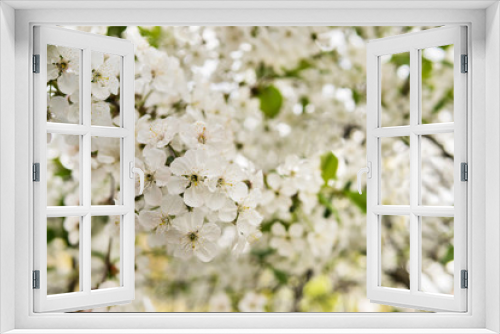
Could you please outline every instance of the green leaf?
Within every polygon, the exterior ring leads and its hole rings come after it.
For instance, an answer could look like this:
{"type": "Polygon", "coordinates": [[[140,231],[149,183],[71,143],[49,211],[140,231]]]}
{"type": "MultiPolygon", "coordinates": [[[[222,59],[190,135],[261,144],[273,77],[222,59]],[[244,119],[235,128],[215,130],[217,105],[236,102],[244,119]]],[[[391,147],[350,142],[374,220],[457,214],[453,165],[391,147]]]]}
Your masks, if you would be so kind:
{"type": "Polygon", "coordinates": [[[281,92],[275,86],[271,85],[257,91],[257,95],[260,101],[260,108],[265,115],[269,118],[275,118],[279,113],[283,102],[283,98],[281,92]]]}
{"type": "Polygon", "coordinates": [[[321,163],[322,177],[325,183],[332,179],[336,179],[337,177],[336,175],[338,167],[338,159],[332,152],[328,152],[321,156],[321,163]]]}
{"type": "Polygon", "coordinates": [[[367,205],[366,192],[359,194],[358,192],[354,192],[349,190],[345,191],[345,195],[363,212],[366,213],[367,208],[366,207],[367,205]]]}
{"type": "Polygon", "coordinates": [[[286,284],[288,281],[288,276],[285,272],[275,268],[272,268],[275,277],[279,282],[281,284],[286,284]]]}
{"type": "Polygon", "coordinates": [[[122,37],[122,33],[126,30],[127,26],[109,26],[107,29],[107,36],[112,36],[120,38],[122,37]]]}
{"type": "Polygon", "coordinates": [[[54,175],[60,177],[65,180],[69,180],[71,177],[72,171],[63,166],[59,158],[56,158],[52,160],[52,162],[54,171],[54,175]]]}
{"type": "Polygon", "coordinates": [[[444,256],[440,259],[440,263],[444,265],[445,265],[449,262],[454,260],[454,246],[449,244],[446,252],[444,256]]]}
{"type": "Polygon", "coordinates": [[[160,41],[162,37],[162,30],[160,26],[155,26],[148,29],[148,28],[143,27],[139,26],[138,29],[141,35],[146,38],[146,39],[150,45],[156,48],[160,47],[159,46],[160,41]]]}

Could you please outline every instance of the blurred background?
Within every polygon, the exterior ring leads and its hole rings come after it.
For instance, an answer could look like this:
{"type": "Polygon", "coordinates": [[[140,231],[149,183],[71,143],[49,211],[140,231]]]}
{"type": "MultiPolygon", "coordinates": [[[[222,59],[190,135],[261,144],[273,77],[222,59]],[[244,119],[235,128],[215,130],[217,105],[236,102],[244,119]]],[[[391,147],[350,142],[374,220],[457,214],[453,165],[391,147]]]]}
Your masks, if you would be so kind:
{"type": "MultiPolygon", "coordinates": [[[[357,171],[366,165],[366,44],[368,40],[423,30],[431,27],[170,27],[113,26],[107,27],[65,27],[131,40],[136,48],[135,110],[136,114],[136,160],[146,174],[146,195],[136,196],[136,298],[132,304],[88,310],[98,312],[407,312],[416,311],[370,303],[366,296],[366,191],[360,196],[355,188],[357,171]],[[203,205],[187,203],[186,195],[174,190],[174,182],[185,174],[176,173],[175,162],[186,163],[188,150],[205,150],[223,166],[237,166],[238,172],[219,171],[225,178],[227,197],[223,207],[214,204],[212,189],[198,196],[203,205]],[[196,236],[216,245],[189,257],[179,255],[179,246],[168,238],[188,216],[201,211],[203,227],[210,224],[212,233],[200,231],[196,236]],[[235,183],[242,183],[240,193],[232,188],[235,183]]],[[[79,291],[79,217],[47,218],[49,294],[79,291]]],[[[453,122],[453,47],[446,46],[422,50],[422,123],[453,122]]],[[[453,293],[453,218],[426,217],[422,221],[422,290],[430,292],[453,293]]],[[[78,123],[79,53],[54,45],[49,52],[48,101],[47,121],[78,123]]],[[[421,137],[422,175],[422,203],[426,205],[453,205],[453,133],[421,137]]],[[[48,135],[48,205],[79,205],[79,136],[48,135]]],[[[92,289],[120,286],[120,217],[92,217],[92,289]]],[[[92,56],[92,125],[115,126],[120,125],[120,57],[98,54],[92,56]]],[[[409,125],[409,53],[381,56],[382,90],[382,126],[409,125]]],[[[382,221],[382,286],[409,289],[409,233],[407,216],[383,216],[382,221]]],[[[92,141],[92,205],[120,204],[120,140],[95,137],[92,141]]],[[[409,137],[382,138],[382,204],[409,204],[409,137]]],[[[222,176],[218,176],[217,186],[222,185],[222,176]]]]}

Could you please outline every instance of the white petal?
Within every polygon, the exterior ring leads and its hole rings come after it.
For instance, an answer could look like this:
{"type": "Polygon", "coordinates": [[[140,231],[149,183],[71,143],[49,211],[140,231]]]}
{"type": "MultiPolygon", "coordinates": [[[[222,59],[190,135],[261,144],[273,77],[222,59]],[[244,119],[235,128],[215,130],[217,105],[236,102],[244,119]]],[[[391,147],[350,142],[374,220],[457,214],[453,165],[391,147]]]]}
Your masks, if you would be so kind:
{"type": "Polygon", "coordinates": [[[203,262],[210,262],[215,256],[217,252],[217,245],[211,242],[204,242],[203,244],[199,244],[201,245],[195,249],[195,253],[198,258],[199,259],[203,262]]]}
{"type": "Polygon", "coordinates": [[[304,231],[304,229],[302,225],[298,224],[294,224],[290,226],[289,231],[290,236],[294,238],[300,238],[302,235],[304,231]]]}
{"type": "Polygon", "coordinates": [[[233,186],[228,188],[228,192],[231,199],[238,203],[241,203],[248,195],[248,188],[246,184],[242,182],[238,182],[233,186]]]}
{"type": "Polygon", "coordinates": [[[166,161],[167,157],[165,152],[159,149],[154,148],[150,148],[143,151],[144,161],[151,171],[155,171],[159,169],[161,167],[165,166],[166,161]]]}
{"type": "Polygon", "coordinates": [[[155,185],[151,185],[151,186],[144,190],[144,197],[147,204],[151,206],[159,206],[161,203],[162,197],[162,193],[160,189],[155,185]]]}
{"type": "Polygon", "coordinates": [[[271,230],[271,231],[274,235],[283,237],[286,236],[286,230],[284,226],[280,223],[276,223],[272,225],[271,230]]]}
{"type": "Polygon", "coordinates": [[[139,221],[141,225],[150,230],[162,223],[161,218],[162,218],[160,213],[156,211],[141,211],[139,214],[139,221]]]}
{"type": "Polygon", "coordinates": [[[200,184],[195,186],[193,183],[190,188],[186,189],[184,193],[184,201],[188,206],[193,207],[199,207],[203,205],[204,203],[205,197],[206,195],[205,190],[206,188],[200,184]]]}
{"type": "Polygon", "coordinates": [[[272,173],[268,175],[266,181],[267,179],[267,184],[274,190],[278,190],[282,183],[281,177],[277,174],[276,173],[272,173]]]}
{"type": "Polygon", "coordinates": [[[186,212],[186,207],[184,204],[183,200],[180,196],[167,194],[168,195],[164,195],[161,206],[161,209],[164,214],[173,215],[178,215],[178,214],[186,212]]]}
{"type": "Polygon", "coordinates": [[[210,241],[214,242],[220,237],[221,233],[221,229],[216,224],[212,223],[207,223],[209,224],[204,224],[200,232],[201,237],[202,237],[210,241]]]}
{"type": "Polygon", "coordinates": [[[70,73],[64,72],[57,80],[58,86],[61,91],[65,94],[69,95],[76,91],[78,89],[79,85],[79,76],[76,75],[72,73],[70,73]]]}
{"type": "Polygon", "coordinates": [[[209,191],[206,195],[205,203],[208,208],[215,211],[221,209],[224,205],[226,200],[226,196],[221,191],[217,191],[212,193],[210,192],[209,191]]]}
{"type": "Polygon", "coordinates": [[[224,222],[231,222],[236,218],[237,214],[237,208],[233,201],[227,200],[225,206],[219,210],[219,219],[224,222]]]}
{"type": "Polygon", "coordinates": [[[171,228],[170,230],[166,232],[165,236],[166,240],[166,242],[172,244],[176,244],[178,245],[182,243],[183,239],[186,235],[181,231],[177,230],[179,229],[171,228]]]}
{"type": "Polygon", "coordinates": [[[171,176],[167,184],[168,192],[173,195],[177,195],[183,193],[190,182],[185,178],[184,177],[176,176],[171,176]]]}
{"type": "Polygon", "coordinates": [[[157,169],[155,174],[156,184],[161,187],[166,186],[171,176],[171,173],[169,168],[165,166],[163,166],[157,169]]]}

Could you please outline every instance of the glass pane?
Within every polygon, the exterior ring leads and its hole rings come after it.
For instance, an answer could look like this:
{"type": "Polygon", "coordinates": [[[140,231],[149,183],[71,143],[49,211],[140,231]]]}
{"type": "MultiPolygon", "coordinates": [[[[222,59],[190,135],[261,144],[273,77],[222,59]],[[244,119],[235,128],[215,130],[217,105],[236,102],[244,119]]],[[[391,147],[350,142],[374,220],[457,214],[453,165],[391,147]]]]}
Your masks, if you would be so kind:
{"type": "Polygon", "coordinates": [[[453,294],[454,282],[454,231],[453,218],[427,217],[421,217],[422,249],[422,257],[421,290],[427,292],[453,294]]]}
{"type": "Polygon", "coordinates": [[[383,127],[409,125],[410,105],[410,56],[409,52],[398,53],[398,54],[386,55],[380,56],[381,90],[381,124],[383,127]]]}
{"type": "Polygon", "coordinates": [[[121,216],[92,216],[91,221],[91,289],[97,289],[120,287],[120,234],[121,216]]]}
{"type": "Polygon", "coordinates": [[[121,201],[120,187],[121,171],[120,157],[121,145],[121,138],[92,137],[91,142],[91,162],[92,166],[91,175],[91,189],[92,193],[91,202],[92,205],[120,205],[121,201]]]}
{"type": "Polygon", "coordinates": [[[380,139],[381,147],[381,205],[409,205],[410,197],[410,163],[409,136],[403,137],[389,137],[380,139]]]}
{"type": "Polygon", "coordinates": [[[75,135],[47,134],[47,206],[71,206],[80,205],[80,193],[79,180],[80,176],[79,172],[80,156],[79,152],[80,146],[79,144],[80,140],[79,136],[75,135]]]}
{"type": "Polygon", "coordinates": [[[80,291],[79,282],[79,246],[80,234],[79,236],[80,217],[59,217],[55,218],[47,218],[47,294],[59,294],[80,291]]]}
{"type": "Polygon", "coordinates": [[[421,137],[421,197],[421,201],[422,205],[454,205],[454,133],[444,133],[446,134],[425,135],[421,137]]]}
{"type": "Polygon", "coordinates": [[[81,50],[67,47],[51,45],[47,45],[47,122],[70,123],[78,124],[80,121],[79,100],[80,102],[80,66],[81,50]]]}
{"type": "Polygon", "coordinates": [[[92,51],[91,56],[91,64],[92,70],[91,81],[92,107],[91,124],[102,126],[121,126],[120,113],[120,77],[122,60],[122,56],[113,55],[92,51]]]}
{"type": "Polygon", "coordinates": [[[453,122],[454,92],[454,50],[453,45],[446,45],[448,46],[434,47],[421,50],[422,88],[421,92],[422,96],[422,124],[446,122],[453,122]]]}
{"type": "Polygon", "coordinates": [[[408,216],[381,216],[381,286],[386,287],[410,289],[410,270],[409,266],[410,262],[410,229],[408,216]]]}

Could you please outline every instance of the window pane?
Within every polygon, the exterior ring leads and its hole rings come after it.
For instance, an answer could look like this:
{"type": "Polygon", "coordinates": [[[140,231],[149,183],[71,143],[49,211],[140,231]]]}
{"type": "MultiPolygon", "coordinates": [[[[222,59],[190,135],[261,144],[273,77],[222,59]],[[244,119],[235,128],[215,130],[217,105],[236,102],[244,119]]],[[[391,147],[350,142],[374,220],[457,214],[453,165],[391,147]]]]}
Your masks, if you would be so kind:
{"type": "Polygon", "coordinates": [[[80,217],[59,217],[57,218],[47,218],[47,294],[58,294],[79,291],[79,243],[80,237],[79,235],[80,217]]]}
{"type": "Polygon", "coordinates": [[[410,162],[409,137],[391,137],[380,139],[381,147],[381,205],[409,205],[410,193],[409,191],[410,187],[410,162]]]}
{"type": "Polygon", "coordinates": [[[381,125],[385,127],[392,126],[396,126],[409,125],[410,105],[410,56],[409,52],[397,53],[399,54],[386,55],[380,56],[381,94],[381,125]]]}
{"type": "Polygon", "coordinates": [[[120,286],[120,234],[121,216],[93,216],[91,220],[91,285],[92,289],[99,289],[116,287],[120,286]]]}
{"type": "Polygon", "coordinates": [[[428,48],[421,50],[421,75],[422,113],[422,124],[446,122],[453,122],[454,92],[454,50],[453,45],[428,48]]]}
{"type": "Polygon", "coordinates": [[[381,216],[381,286],[386,287],[409,289],[410,285],[409,265],[410,263],[410,241],[409,216],[381,216]]]}
{"type": "Polygon", "coordinates": [[[91,188],[92,192],[91,205],[120,205],[121,201],[120,187],[121,173],[120,157],[121,145],[121,138],[92,137],[91,142],[91,162],[92,166],[91,175],[91,188]]]}
{"type": "Polygon", "coordinates": [[[422,249],[422,261],[421,290],[427,292],[453,294],[454,282],[454,231],[453,218],[427,217],[421,217],[422,249]]]}
{"type": "Polygon", "coordinates": [[[446,134],[425,135],[421,137],[421,180],[422,184],[421,189],[421,201],[422,205],[454,205],[454,133],[444,133],[446,134]]]}
{"type": "Polygon", "coordinates": [[[78,124],[80,121],[80,110],[79,106],[80,96],[80,66],[81,50],[67,47],[51,45],[47,45],[47,122],[70,123],[78,124]]]}
{"type": "Polygon", "coordinates": [[[47,206],[71,206],[80,205],[79,167],[80,161],[80,137],[75,135],[47,134],[47,206]]]}
{"type": "Polygon", "coordinates": [[[91,64],[92,70],[91,79],[92,109],[91,124],[102,126],[121,126],[120,113],[120,77],[122,60],[121,56],[106,54],[100,52],[92,51],[91,56],[91,64]]]}

